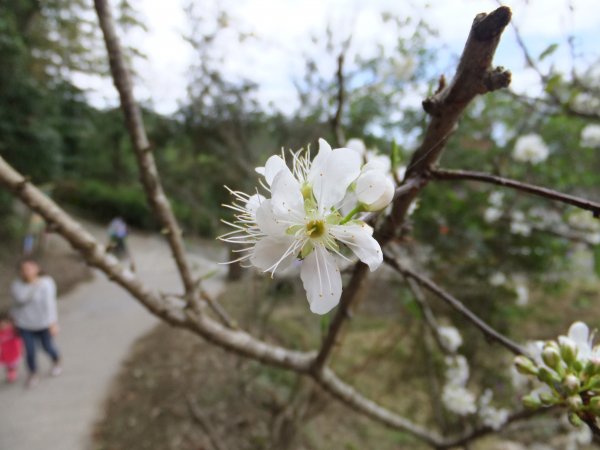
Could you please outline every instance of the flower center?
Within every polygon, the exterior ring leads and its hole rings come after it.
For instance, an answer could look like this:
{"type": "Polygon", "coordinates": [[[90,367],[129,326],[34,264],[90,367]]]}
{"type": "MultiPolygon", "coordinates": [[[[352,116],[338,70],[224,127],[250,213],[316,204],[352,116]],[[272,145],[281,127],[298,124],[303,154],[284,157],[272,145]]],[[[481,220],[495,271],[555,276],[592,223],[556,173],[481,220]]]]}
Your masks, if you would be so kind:
{"type": "Polygon", "coordinates": [[[325,232],[325,224],[323,220],[310,220],[306,225],[306,234],[311,238],[318,238],[322,236],[325,232]]]}

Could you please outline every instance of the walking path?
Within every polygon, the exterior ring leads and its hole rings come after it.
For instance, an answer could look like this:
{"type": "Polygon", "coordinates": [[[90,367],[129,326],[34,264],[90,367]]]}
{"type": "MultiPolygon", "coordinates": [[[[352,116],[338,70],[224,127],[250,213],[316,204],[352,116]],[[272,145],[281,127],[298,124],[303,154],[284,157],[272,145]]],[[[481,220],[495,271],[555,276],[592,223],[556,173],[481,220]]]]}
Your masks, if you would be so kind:
{"type": "MultiPolygon", "coordinates": [[[[102,412],[102,407],[109,390],[112,379],[116,376],[134,341],[147,332],[157,323],[156,319],[123,290],[109,281],[103,274],[96,272],[92,281],[80,285],[59,301],[59,313],[61,332],[57,339],[57,343],[63,356],[64,373],[59,378],[50,378],[47,374],[50,366],[44,353],[38,355],[42,376],[39,384],[31,390],[24,389],[21,376],[19,383],[11,385],[0,382],[0,404],[2,408],[0,419],[0,449],[13,450],[84,450],[90,448],[92,428],[102,412]]],[[[162,239],[152,236],[132,236],[130,244],[139,275],[149,286],[169,292],[180,292],[180,284],[168,247],[162,239]]],[[[200,257],[191,255],[196,274],[204,274],[219,268],[216,264],[200,257]]],[[[221,287],[220,274],[205,281],[204,287],[214,295],[221,287]]]]}

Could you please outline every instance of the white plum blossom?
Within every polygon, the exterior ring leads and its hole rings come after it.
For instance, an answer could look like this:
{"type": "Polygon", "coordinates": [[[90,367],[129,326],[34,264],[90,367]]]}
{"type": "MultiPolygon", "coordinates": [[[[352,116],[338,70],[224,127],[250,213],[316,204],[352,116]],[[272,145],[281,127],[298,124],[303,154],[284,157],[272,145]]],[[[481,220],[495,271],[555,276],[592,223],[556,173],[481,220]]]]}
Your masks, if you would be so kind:
{"type": "Polygon", "coordinates": [[[529,302],[529,291],[526,285],[520,283],[515,286],[516,297],[517,295],[516,304],[519,306],[526,306],[529,302]]]}
{"type": "Polygon", "coordinates": [[[499,286],[503,285],[507,282],[507,278],[505,274],[501,272],[496,272],[490,276],[489,279],[489,283],[493,286],[499,286]]]}
{"type": "Polygon", "coordinates": [[[582,362],[586,362],[592,360],[600,362],[600,345],[593,347],[593,334],[591,334],[587,325],[581,321],[577,321],[570,326],[567,336],[559,336],[558,341],[560,346],[565,345],[572,346],[577,349],[577,359],[582,362]]]}
{"type": "Polygon", "coordinates": [[[466,387],[469,376],[469,367],[466,358],[462,355],[455,355],[453,356],[446,356],[445,361],[447,366],[445,375],[446,383],[442,392],[442,401],[446,409],[459,415],[464,416],[477,412],[476,396],[470,391],[466,387]]]}
{"type": "Polygon", "coordinates": [[[582,129],[581,136],[581,144],[583,147],[596,148],[600,148],[600,125],[591,124],[582,129]]]}
{"type": "Polygon", "coordinates": [[[442,394],[442,401],[446,409],[459,415],[464,416],[475,413],[477,410],[475,395],[465,387],[449,384],[444,386],[442,394]]]}
{"type": "Polygon", "coordinates": [[[573,108],[578,111],[585,113],[592,114],[596,114],[600,113],[600,98],[586,92],[584,92],[579,94],[573,99],[572,104],[573,108]]]}
{"type": "Polygon", "coordinates": [[[509,410],[502,408],[498,408],[491,406],[491,402],[493,395],[492,391],[490,389],[486,389],[480,397],[478,414],[484,424],[490,427],[494,430],[499,430],[506,422],[509,415],[509,410]]]}
{"type": "Polygon", "coordinates": [[[455,355],[453,356],[447,356],[445,359],[446,366],[446,371],[445,375],[448,383],[463,386],[467,383],[469,376],[469,366],[466,358],[462,355],[455,355]]]}
{"type": "Polygon", "coordinates": [[[484,214],[484,219],[486,223],[493,223],[500,219],[503,215],[503,211],[495,206],[492,206],[485,209],[484,214]]]}
{"type": "Polygon", "coordinates": [[[494,191],[489,195],[488,200],[489,204],[495,207],[499,208],[503,206],[504,200],[504,193],[500,191],[494,191]]]}
{"type": "Polygon", "coordinates": [[[364,206],[366,211],[378,211],[390,204],[394,196],[395,188],[393,181],[387,176],[382,177],[382,172],[376,168],[367,164],[356,181],[356,195],[359,202],[364,206]]]}
{"type": "Polygon", "coordinates": [[[512,233],[524,236],[529,236],[531,233],[531,226],[526,222],[525,215],[520,211],[516,211],[512,213],[510,228],[512,233]]]}
{"type": "Polygon", "coordinates": [[[438,326],[437,330],[441,343],[448,352],[455,353],[462,344],[463,340],[461,335],[459,331],[454,327],[450,326],[438,326]]]}
{"type": "Polygon", "coordinates": [[[504,194],[499,191],[495,191],[490,194],[488,198],[488,202],[490,206],[485,210],[484,214],[484,218],[485,222],[489,223],[493,223],[500,219],[503,215],[503,211],[502,209],[504,201],[504,194]]]}
{"type": "Polygon", "coordinates": [[[578,210],[570,214],[567,219],[569,224],[573,227],[583,231],[588,231],[595,232],[600,231],[600,220],[594,218],[591,212],[582,210],[578,210]]]}
{"type": "Polygon", "coordinates": [[[517,161],[535,164],[545,161],[549,155],[549,150],[541,137],[536,134],[528,134],[517,138],[513,152],[513,158],[517,161]]]}
{"type": "Polygon", "coordinates": [[[318,153],[312,162],[307,151],[292,154],[293,168],[289,168],[281,156],[273,156],[268,159],[264,167],[256,169],[264,178],[263,186],[270,191],[270,199],[257,193],[251,196],[240,192],[231,191],[236,200],[229,207],[237,213],[235,223],[228,223],[235,230],[221,237],[223,241],[246,246],[239,251],[242,255],[237,261],[249,261],[253,266],[272,274],[284,270],[300,258],[301,262],[300,274],[312,312],[319,314],[325,314],[338,304],[342,290],[342,281],[336,258],[349,259],[343,253],[343,247],[347,248],[373,271],[379,267],[383,259],[381,248],[372,235],[373,229],[362,221],[353,219],[355,213],[365,209],[358,204],[346,218],[340,213],[344,203],[360,197],[371,208],[377,207],[385,208],[390,199],[385,174],[372,169],[372,175],[357,187],[357,180],[361,175],[362,162],[358,153],[347,148],[332,149],[326,141],[320,139],[318,153]]]}

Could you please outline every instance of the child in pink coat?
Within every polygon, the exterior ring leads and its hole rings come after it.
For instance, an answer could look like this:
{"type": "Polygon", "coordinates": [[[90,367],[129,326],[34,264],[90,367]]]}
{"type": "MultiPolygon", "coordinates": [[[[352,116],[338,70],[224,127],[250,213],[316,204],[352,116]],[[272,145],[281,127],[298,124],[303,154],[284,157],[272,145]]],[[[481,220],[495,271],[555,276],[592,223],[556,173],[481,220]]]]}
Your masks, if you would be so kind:
{"type": "Polygon", "coordinates": [[[0,312],[0,365],[5,366],[6,368],[6,378],[9,383],[13,382],[17,379],[18,373],[18,364],[21,358],[22,352],[22,345],[21,340],[7,313],[5,312],[0,312]]]}

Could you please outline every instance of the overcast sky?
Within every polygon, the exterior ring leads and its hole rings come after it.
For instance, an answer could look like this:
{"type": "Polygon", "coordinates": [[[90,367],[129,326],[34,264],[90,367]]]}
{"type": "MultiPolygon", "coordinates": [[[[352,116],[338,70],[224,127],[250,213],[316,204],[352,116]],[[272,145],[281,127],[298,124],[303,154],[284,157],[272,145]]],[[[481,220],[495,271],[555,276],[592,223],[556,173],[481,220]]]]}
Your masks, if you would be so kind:
{"type": "MultiPolygon", "coordinates": [[[[490,11],[498,6],[496,2],[485,0],[438,0],[424,1],[372,0],[368,1],[339,0],[221,0],[233,17],[233,21],[245,30],[256,34],[257,38],[239,44],[236,39],[225,37],[220,44],[226,57],[224,67],[225,75],[233,79],[243,76],[260,83],[259,100],[264,105],[271,103],[284,110],[297,102],[292,80],[302,73],[301,51],[310,48],[310,33],[322,34],[328,22],[343,35],[353,32],[353,53],[367,53],[373,49],[374,42],[390,43],[381,24],[381,11],[389,11],[401,17],[409,14],[416,19],[423,16],[440,35],[431,41],[431,46],[444,46],[448,58],[460,53],[474,16],[479,12],[490,11]]],[[[139,0],[135,3],[149,31],[126,36],[126,40],[147,55],[147,61],[136,61],[136,69],[142,78],[137,80],[136,95],[140,101],[152,104],[161,113],[172,113],[185,97],[189,66],[193,62],[194,52],[181,36],[189,30],[183,6],[188,0],[139,0]]],[[[536,56],[552,42],[565,44],[567,36],[574,35],[577,50],[589,55],[589,62],[599,55],[600,19],[598,0],[516,0],[506,4],[513,9],[513,19],[531,50],[536,56]]],[[[512,69],[514,88],[522,90],[536,89],[536,75],[525,69],[522,54],[514,38],[513,30],[509,28],[502,39],[496,58],[496,64],[512,69]]],[[[90,99],[98,106],[116,105],[116,95],[110,81],[78,77],[75,82],[89,90],[90,99]]],[[[556,64],[567,68],[571,62],[567,45],[563,45],[553,59],[556,64]]],[[[215,5],[215,0],[201,0],[198,4],[215,5]]],[[[332,61],[323,61],[327,72],[332,61]]],[[[449,70],[441,63],[439,70],[449,70]]]]}

